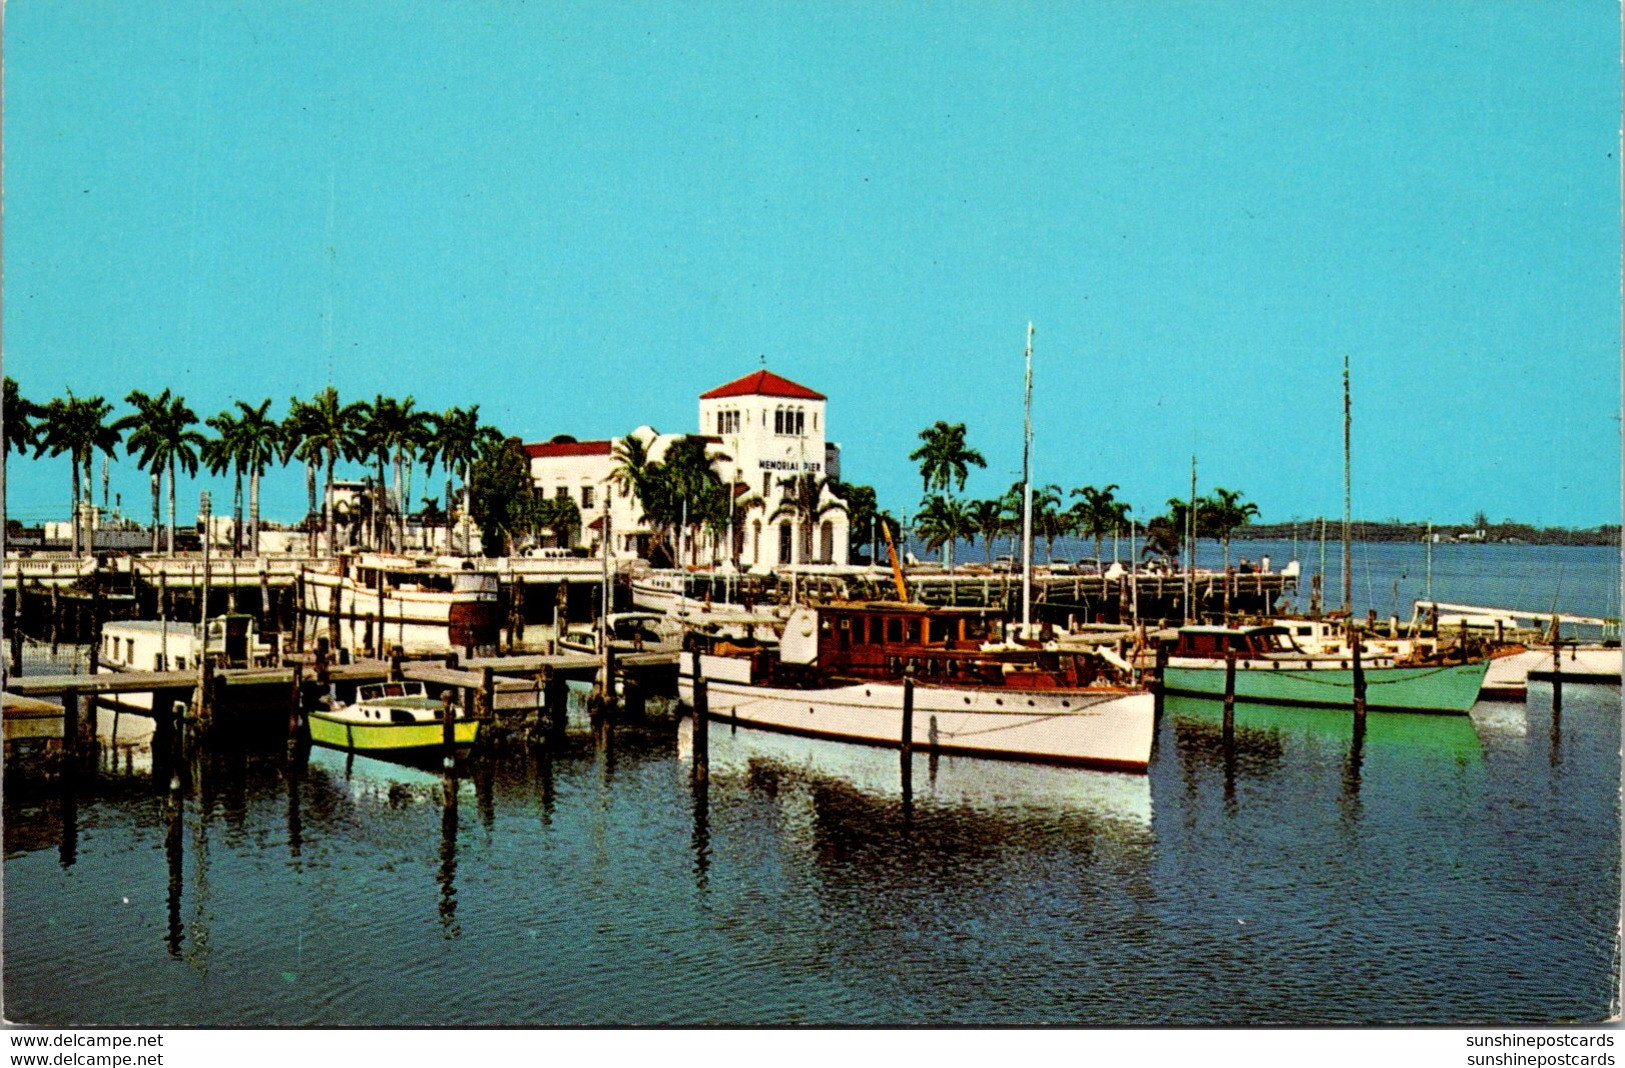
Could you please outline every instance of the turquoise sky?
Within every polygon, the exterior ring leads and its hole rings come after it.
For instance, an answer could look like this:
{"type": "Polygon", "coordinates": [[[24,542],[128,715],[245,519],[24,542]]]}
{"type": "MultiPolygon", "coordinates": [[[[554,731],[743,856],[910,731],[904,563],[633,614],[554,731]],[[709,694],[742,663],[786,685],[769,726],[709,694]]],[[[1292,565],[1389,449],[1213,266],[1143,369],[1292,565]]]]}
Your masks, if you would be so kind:
{"type": "MultiPolygon", "coordinates": [[[[1203,487],[1239,488],[1272,521],[1341,511],[1341,360],[1355,368],[1355,514],[1461,522],[1474,514],[1587,526],[1620,520],[1620,35],[1617,3],[620,3],[131,3],[11,0],[4,22],[4,368],[31,398],[175,387],[205,416],[239,399],[306,397],[331,381],[346,398],[412,394],[421,408],[466,405],[525,439],[619,435],[646,421],[663,431],[695,430],[697,393],[766,364],[826,393],[847,479],[874,484],[890,509],[913,512],[921,485],[906,457],[931,421],[963,422],[990,463],[967,490],[992,496],[1019,476],[1022,354],[1026,322],[1035,322],[1035,479],[1070,486],[1115,482],[1143,519],[1186,490],[1194,451],[1203,487]]],[[[12,461],[13,514],[31,520],[66,514],[66,460],[12,461]]],[[[301,471],[270,478],[267,511],[292,519],[304,506],[301,471]]],[[[113,487],[138,517],[148,511],[145,476],[117,463],[113,487]]]]}

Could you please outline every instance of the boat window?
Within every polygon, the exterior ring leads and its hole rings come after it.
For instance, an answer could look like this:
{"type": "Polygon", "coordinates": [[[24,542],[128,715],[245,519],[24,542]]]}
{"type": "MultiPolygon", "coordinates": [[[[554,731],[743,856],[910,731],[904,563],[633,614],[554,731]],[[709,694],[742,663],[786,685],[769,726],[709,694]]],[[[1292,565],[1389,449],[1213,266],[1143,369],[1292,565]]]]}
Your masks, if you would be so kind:
{"type": "Polygon", "coordinates": [[[156,653],[154,656],[154,671],[162,673],[165,669],[165,657],[163,653],[156,653]]]}
{"type": "Polygon", "coordinates": [[[186,657],[182,656],[176,656],[176,671],[182,671],[186,670],[186,657]]]}
{"type": "Polygon", "coordinates": [[[987,624],[985,620],[977,618],[963,620],[962,637],[966,640],[983,640],[987,634],[987,624]]]}
{"type": "Polygon", "coordinates": [[[932,644],[949,641],[951,637],[952,620],[938,618],[930,620],[928,624],[928,639],[932,644]]]}
{"type": "Polygon", "coordinates": [[[852,635],[852,620],[847,617],[842,617],[838,620],[839,642],[840,648],[845,649],[850,648],[852,635]]]}
{"type": "Polygon", "coordinates": [[[385,696],[390,697],[399,697],[404,693],[404,689],[402,685],[398,683],[386,685],[385,692],[385,696]]]}
{"type": "Polygon", "coordinates": [[[902,640],[902,620],[897,618],[887,618],[885,622],[886,624],[886,641],[899,644],[902,640]]]}
{"type": "Polygon", "coordinates": [[[920,624],[919,620],[909,620],[907,623],[907,641],[912,644],[918,644],[920,640],[920,624]]]}

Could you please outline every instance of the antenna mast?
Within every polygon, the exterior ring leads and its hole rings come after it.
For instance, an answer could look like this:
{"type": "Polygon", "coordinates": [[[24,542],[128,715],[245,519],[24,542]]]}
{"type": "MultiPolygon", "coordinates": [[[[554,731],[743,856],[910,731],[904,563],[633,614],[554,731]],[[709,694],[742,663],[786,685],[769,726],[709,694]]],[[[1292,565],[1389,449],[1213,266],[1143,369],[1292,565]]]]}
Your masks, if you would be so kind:
{"type": "Polygon", "coordinates": [[[1350,433],[1351,417],[1349,358],[1345,353],[1343,373],[1344,443],[1344,510],[1343,533],[1343,609],[1346,617],[1351,618],[1352,591],[1351,546],[1351,477],[1350,454],[1351,437],[1350,433]]]}

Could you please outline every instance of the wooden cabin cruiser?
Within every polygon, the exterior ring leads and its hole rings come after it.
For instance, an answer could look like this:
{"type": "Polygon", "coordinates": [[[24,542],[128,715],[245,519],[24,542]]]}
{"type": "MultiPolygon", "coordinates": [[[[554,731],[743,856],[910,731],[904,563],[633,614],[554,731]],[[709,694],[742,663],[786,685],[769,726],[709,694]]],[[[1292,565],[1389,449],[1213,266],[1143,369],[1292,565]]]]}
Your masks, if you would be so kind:
{"type": "Polygon", "coordinates": [[[374,637],[377,649],[389,641],[411,652],[438,652],[450,648],[494,645],[498,639],[501,617],[499,576],[493,571],[477,567],[475,560],[451,557],[410,557],[365,553],[339,557],[334,571],[306,569],[301,573],[303,596],[301,608],[306,615],[353,621],[356,625],[376,624],[382,633],[374,637]]]}
{"type": "MultiPolygon", "coordinates": [[[[397,681],[358,686],[355,702],[326,710],[314,710],[307,714],[311,742],[333,748],[364,753],[397,754],[432,751],[444,746],[443,702],[428,697],[421,682],[397,681]]],[[[460,748],[474,744],[480,721],[465,717],[457,703],[453,702],[453,743],[460,748]]]]}
{"type": "Polygon", "coordinates": [[[655,570],[635,575],[630,581],[633,603],[642,610],[683,618],[698,616],[713,612],[757,615],[769,618],[783,618],[786,613],[775,603],[777,583],[773,578],[718,571],[655,570]]]}
{"type": "Polygon", "coordinates": [[[1154,724],[1154,698],[1145,689],[1118,684],[1100,659],[1085,652],[1044,650],[998,641],[1000,626],[986,610],[932,607],[896,602],[841,602],[795,609],[787,622],[777,651],[724,639],[684,655],[679,664],[679,696],[692,704],[695,665],[707,681],[709,713],[745,726],[896,748],[902,744],[904,671],[913,671],[912,744],[924,751],[1143,771],[1148,767],[1154,724]]]}
{"type": "MultiPolygon", "coordinates": [[[[1308,651],[1297,645],[1287,627],[1269,625],[1248,627],[1196,626],[1181,628],[1170,654],[1163,681],[1166,693],[1218,698],[1224,695],[1227,654],[1234,652],[1236,662],[1235,697],[1241,701],[1332,707],[1353,707],[1353,666],[1351,650],[1308,651]]],[[[1376,643],[1362,642],[1361,666],[1365,677],[1367,710],[1465,714],[1477,700],[1490,661],[1482,658],[1464,663],[1423,658],[1419,650],[1408,657],[1378,648],[1376,643]]]]}
{"type": "MultiPolygon", "coordinates": [[[[606,618],[613,648],[617,653],[638,652],[664,647],[675,641],[678,635],[668,616],[650,612],[613,613],[606,618]]],[[[570,624],[557,641],[561,650],[591,654],[599,653],[599,627],[595,624],[570,624]]]]}

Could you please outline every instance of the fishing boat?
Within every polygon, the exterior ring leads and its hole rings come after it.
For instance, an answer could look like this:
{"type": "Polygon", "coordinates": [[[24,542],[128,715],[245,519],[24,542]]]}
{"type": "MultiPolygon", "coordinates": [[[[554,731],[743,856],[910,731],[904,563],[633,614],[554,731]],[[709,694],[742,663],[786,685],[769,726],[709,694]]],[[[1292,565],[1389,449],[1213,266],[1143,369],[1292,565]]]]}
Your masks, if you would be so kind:
{"type": "Polygon", "coordinates": [[[1038,648],[1002,639],[1002,627],[986,610],[888,602],[837,602],[794,610],[778,646],[741,646],[727,639],[697,644],[679,663],[679,695],[693,704],[695,671],[706,680],[710,716],[750,727],[894,748],[902,746],[906,685],[913,684],[909,743],[923,751],[1141,771],[1148,767],[1154,724],[1154,698],[1145,689],[1121,684],[1101,659],[1083,651],[1038,648]]]}
{"type": "MultiPolygon", "coordinates": [[[[1235,699],[1261,703],[1329,707],[1352,707],[1354,698],[1354,668],[1351,651],[1309,652],[1294,643],[1288,627],[1270,625],[1249,627],[1193,626],[1180,628],[1163,676],[1165,693],[1221,699],[1225,693],[1227,656],[1235,656],[1235,699]]],[[[1361,657],[1368,711],[1466,714],[1477,700],[1490,660],[1445,663],[1439,660],[1405,660],[1388,651],[1362,644],[1361,657]]]]}
{"type": "Polygon", "coordinates": [[[376,626],[375,648],[390,640],[410,652],[439,652],[448,648],[481,647],[497,644],[501,619],[499,576],[493,571],[476,568],[472,560],[448,557],[408,557],[384,554],[341,555],[332,570],[306,568],[301,572],[302,610],[307,616],[351,621],[356,624],[376,626]]]}
{"type": "MultiPolygon", "coordinates": [[[[314,710],[308,713],[309,732],[312,743],[355,752],[398,754],[432,751],[443,747],[445,738],[444,704],[427,696],[421,682],[398,681],[358,686],[355,701],[326,710],[314,710]]],[[[480,721],[465,717],[453,701],[452,742],[459,748],[474,744],[480,721]]]]}

